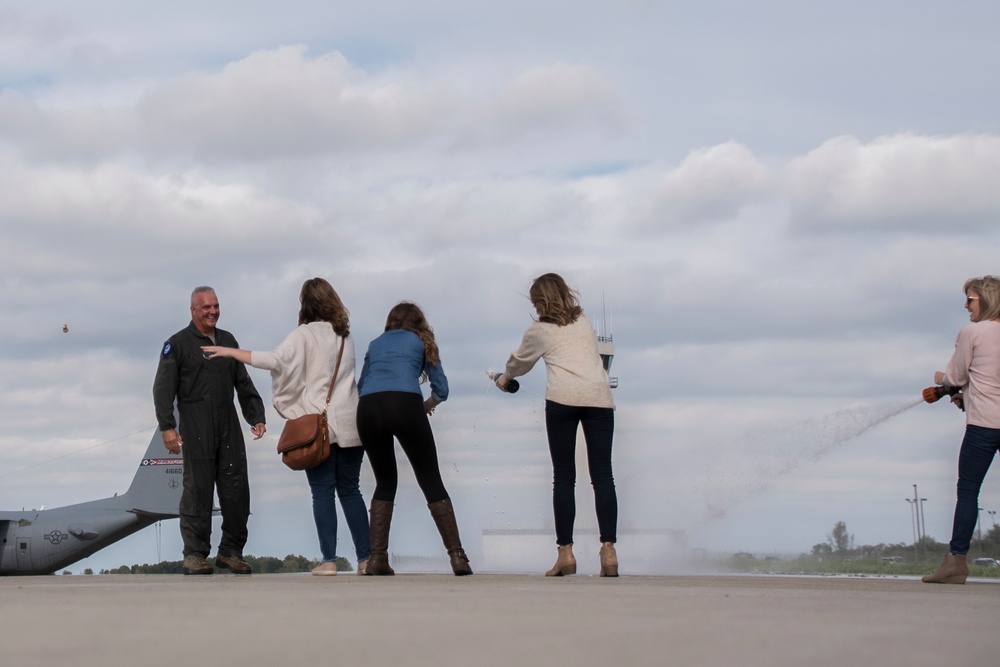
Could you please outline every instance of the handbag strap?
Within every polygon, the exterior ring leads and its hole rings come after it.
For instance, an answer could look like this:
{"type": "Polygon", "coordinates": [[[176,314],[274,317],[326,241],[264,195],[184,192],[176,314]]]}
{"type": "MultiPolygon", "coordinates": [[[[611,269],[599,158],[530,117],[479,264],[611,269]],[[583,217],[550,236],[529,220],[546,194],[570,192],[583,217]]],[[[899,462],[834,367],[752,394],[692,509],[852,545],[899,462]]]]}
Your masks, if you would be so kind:
{"type": "Polygon", "coordinates": [[[342,338],[333,377],[331,381],[326,399],[326,403],[323,412],[326,413],[329,407],[331,401],[332,393],[338,373],[344,349],[345,342],[345,338],[342,338]]]}

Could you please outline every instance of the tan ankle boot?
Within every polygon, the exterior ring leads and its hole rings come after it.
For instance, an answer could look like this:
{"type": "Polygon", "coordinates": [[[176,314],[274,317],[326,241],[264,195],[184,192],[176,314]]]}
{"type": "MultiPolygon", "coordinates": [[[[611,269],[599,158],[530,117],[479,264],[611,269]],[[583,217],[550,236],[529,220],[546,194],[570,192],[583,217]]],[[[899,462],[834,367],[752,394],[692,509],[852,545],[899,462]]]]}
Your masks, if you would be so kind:
{"type": "Polygon", "coordinates": [[[563,576],[576,574],[577,568],[577,564],[572,549],[572,544],[567,545],[558,546],[558,555],[557,560],[553,568],[546,572],[546,576],[563,576]]]}
{"type": "Polygon", "coordinates": [[[922,581],[926,583],[965,584],[968,573],[967,560],[966,556],[960,556],[951,554],[947,554],[936,572],[932,575],[923,576],[922,581]]]}
{"type": "Polygon", "coordinates": [[[600,577],[618,577],[618,562],[614,542],[603,542],[600,551],[600,577]]]}

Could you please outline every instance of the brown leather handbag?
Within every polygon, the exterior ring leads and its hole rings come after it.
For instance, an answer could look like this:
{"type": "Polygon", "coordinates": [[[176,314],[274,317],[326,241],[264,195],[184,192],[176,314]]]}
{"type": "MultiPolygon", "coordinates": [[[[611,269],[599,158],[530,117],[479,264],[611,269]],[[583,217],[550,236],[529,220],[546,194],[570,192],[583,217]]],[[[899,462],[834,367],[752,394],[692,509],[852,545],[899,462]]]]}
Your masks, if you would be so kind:
{"type": "Polygon", "coordinates": [[[344,339],[342,339],[334,372],[322,414],[309,414],[286,421],[278,440],[277,451],[285,465],[294,470],[305,470],[321,464],[329,458],[331,443],[337,443],[337,436],[329,427],[327,415],[344,348],[344,339]]]}

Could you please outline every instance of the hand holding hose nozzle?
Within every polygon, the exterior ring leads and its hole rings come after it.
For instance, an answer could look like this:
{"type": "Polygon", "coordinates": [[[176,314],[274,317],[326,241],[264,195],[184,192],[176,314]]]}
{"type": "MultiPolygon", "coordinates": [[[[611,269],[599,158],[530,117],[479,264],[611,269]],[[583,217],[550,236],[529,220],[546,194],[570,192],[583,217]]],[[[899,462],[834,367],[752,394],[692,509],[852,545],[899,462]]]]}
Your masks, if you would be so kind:
{"type": "MultiPolygon", "coordinates": [[[[498,382],[497,387],[506,393],[516,393],[519,389],[519,382],[515,379],[507,379],[505,383],[501,386],[498,382]]],[[[487,376],[496,383],[497,381],[504,374],[491,371],[487,371],[487,376]]]]}
{"type": "Polygon", "coordinates": [[[962,388],[946,385],[937,385],[923,389],[922,396],[923,400],[928,403],[934,403],[947,395],[951,397],[951,401],[964,412],[964,402],[962,394],[962,388]]]}

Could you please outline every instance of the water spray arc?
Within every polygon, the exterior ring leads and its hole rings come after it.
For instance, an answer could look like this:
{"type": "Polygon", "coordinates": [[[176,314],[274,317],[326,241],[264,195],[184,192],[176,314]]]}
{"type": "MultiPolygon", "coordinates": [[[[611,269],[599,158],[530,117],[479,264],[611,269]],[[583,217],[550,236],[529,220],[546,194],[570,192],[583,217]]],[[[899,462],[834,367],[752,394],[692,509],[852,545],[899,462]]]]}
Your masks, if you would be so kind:
{"type": "Polygon", "coordinates": [[[730,456],[722,453],[714,457],[712,471],[696,479],[701,487],[713,491],[703,519],[723,518],[730,511],[746,500],[767,490],[779,479],[788,475],[810,462],[815,462],[891,418],[920,404],[922,399],[900,402],[850,407],[821,416],[782,426],[776,426],[747,433],[732,444],[738,455],[730,456]]]}

